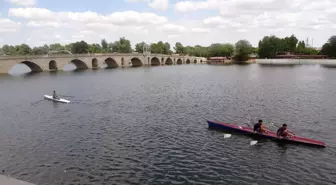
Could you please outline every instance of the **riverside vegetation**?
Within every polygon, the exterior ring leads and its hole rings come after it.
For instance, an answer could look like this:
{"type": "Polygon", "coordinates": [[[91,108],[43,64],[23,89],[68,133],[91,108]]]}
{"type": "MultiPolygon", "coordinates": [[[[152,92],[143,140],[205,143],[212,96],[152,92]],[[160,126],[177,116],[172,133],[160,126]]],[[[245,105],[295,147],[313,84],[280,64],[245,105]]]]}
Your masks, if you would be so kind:
{"type": "Polygon", "coordinates": [[[169,43],[160,41],[156,43],[146,44],[145,42],[137,43],[134,49],[132,48],[130,40],[123,37],[117,41],[108,43],[104,38],[99,45],[99,43],[88,44],[84,41],[81,41],[64,45],[57,43],[32,48],[26,44],[22,44],[14,46],[10,45],[3,45],[0,49],[0,55],[43,55],[48,54],[49,51],[70,51],[74,54],[95,53],[109,53],[113,52],[122,53],[130,53],[134,52],[143,53],[144,46],[147,45],[151,53],[164,54],[170,54],[189,55],[199,57],[233,57],[234,61],[244,62],[248,60],[250,54],[254,53],[260,58],[274,58],[279,54],[286,53],[312,55],[328,55],[329,58],[336,58],[336,36],[332,36],[323,46],[321,50],[313,48],[303,41],[299,41],[293,34],[289,37],[281,38],[274,36],[266,36],[259,41],[258,47],[254,47],[246,40],[240,40],[235,45],[228,43],[215,43],[208,46],[202,46],[198,45],[194,46],[184,46],[178,41],[173,48],[173,52],[169,43]]]}

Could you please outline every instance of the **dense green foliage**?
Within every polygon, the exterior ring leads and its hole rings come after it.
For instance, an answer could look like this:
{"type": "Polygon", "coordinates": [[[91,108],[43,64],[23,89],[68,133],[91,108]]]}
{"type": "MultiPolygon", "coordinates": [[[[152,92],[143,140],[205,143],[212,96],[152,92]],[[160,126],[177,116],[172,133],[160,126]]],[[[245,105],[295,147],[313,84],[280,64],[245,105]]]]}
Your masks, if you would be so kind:
{"type": "Polygon", "coordinates": [[[162,41],[157,42],[159,43],[153,43],[150,45],[151,53],[166,54],[170,54],[173,52],[170,49],[170,44],[166,42],[167,43],[163,43],[162,41]]]}
{"type": "Polygon", "coordinates": [[[234,60],[238,63],[243,63],[249,59],[249,54],[251,54],[253,50],[253,48],[251,44],[246,40],[239,40],[235,45],[235,49],[234,60]]]}
{"type": "Polygon", "coordinates": [[[139,53],[143,53],[144,52],[144,48],[146,44],[145,42],[140,42],[142,43],[137,43],[135,46],[135,51],[139,53]]]}
{"type": "Polygon", "coordinates": [[[260,58],[274,58],[278,55],[287,53],[298,54],[312,55],[320,53],[319,52],[319,51],[311,47],[307,46],[305,42],[304,41],[300,41],[293,35],[289,36],[291,37],[279,38],[275,36],[267,36],[263,38],[263,39],[259,41],[258,49],[258,53],[260,58]]]}
{"type": "Polygon", "coordinates": [[[328,42],[323,45],[322,48],[321,53],[327,55],[331,58],[336,58],[336,36],[333,36],[329,38],[328,42]]]}
{"type": "Polygon", "coordinates": [[[281,38],[274,36],[266,36],[261,40],[260,40],[257,48],[252,47],[247,40],[243,40],[239,41],[234,45],[227,43],[215,43],[208,46],[202,46],[198,45],[194,46],[184,46],[181,42],[176,42],[173,48],[174,52],[170,49],[172,49],[169,43],[160,41],[156,43],[147,44],[144,42],[137,43],[134,50],[132,49],[131,42],[127,39],[123,37],[117,41],[110,43],[103,39],[100,44],[97,43],[89,44],[84,41],[77,42],[66,45],[62,45],[58,43],[31,48],[27,44],[15,45],[17,46],[3,45],[0,49],[0,54],[11,55],[44,55],[50,52],[61,51],[65,52],[69,51],[74,54],[95,53],[109,53],[113,52],[124,53],[130,53],[134,51],[139,53],[143,53],[144,46],[147,45],[151,53],[164,54],[170,54],[175,53],[181,55],[185,55],[201,57],[233,57],[238,61],[246,61],[249,53],[258,54],[259,58],[275,58],[277,55],[289,53],[294,54],[302,54],[309,55],[324,54],[330,57],[336,58],[336,36],[331,37],[326,44],[324,44],[321,51],[316,50],[308,45],[303,41],[299,41],[293,34],[289,37],[281,38]]]}
{"type": "Polygon", "coordinates": [[[88,53],[89,47],[87,43],[84,41],[80,41],[82,42],[77,42],[72,45],[71,50],[72,53],[78,53],[80,54],[84,53],[88,53]]]}
{"type": "Polygon", "coordinates": [[[131,42],[125,38],[123,37],[118,40],[120,41],[116,41],[110,45],[112,50],[112,52],[123,53],[131,53],[132,51],[131,42]]]}

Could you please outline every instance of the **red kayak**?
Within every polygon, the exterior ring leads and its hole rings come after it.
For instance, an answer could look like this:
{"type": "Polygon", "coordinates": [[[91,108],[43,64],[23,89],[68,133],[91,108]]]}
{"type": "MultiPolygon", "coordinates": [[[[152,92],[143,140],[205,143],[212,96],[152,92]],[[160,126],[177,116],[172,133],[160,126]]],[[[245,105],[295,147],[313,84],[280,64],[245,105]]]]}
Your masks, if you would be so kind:
{"type": "Polygon", "coordinates": [[[309,145],[321,147],[326,147],[326,144],[323,142],[307,138],[300,137],[295,135],[290,138],[279,138],[276,133],[271,131],[267,131],[267,133],[260,134],[253,131],[253,128],[248,127],[244,126],[239,126],[226,123],[223,123],[211,121],[207,121],[209,126],[209,128],[213,128],[218,129],[225,130],[230,132],[239,133],[252,136],[256,136],[262,138],[274,140],[280,142],[296,143],[299,144],[309,145]]]}

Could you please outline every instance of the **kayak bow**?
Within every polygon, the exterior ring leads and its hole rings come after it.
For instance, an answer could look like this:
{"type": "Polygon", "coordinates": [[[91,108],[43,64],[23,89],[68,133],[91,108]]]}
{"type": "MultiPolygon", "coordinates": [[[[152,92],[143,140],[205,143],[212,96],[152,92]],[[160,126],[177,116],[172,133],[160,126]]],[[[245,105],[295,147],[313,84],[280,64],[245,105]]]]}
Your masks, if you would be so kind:
{"type": "Polygon", "coordinates": [[[270,139],[279,142],[283,142],[301,144],[313,146],[322,147],[326,147],[326,144],[323,142],[311,139],[298,136],[294,135],[293,137],[289,138],[279,138],[276,133],[271,131],[267,131],[267,133],[259,134],[261,133],[255,133],[252,128],[244,126],[232,125],[232,124],[216,122],[212,121],[207,121],[209,128],[211,128],[223,130],[228,131],[232,133],[238,133],[255,137],[265,138],[266,139],[270,139]]]}

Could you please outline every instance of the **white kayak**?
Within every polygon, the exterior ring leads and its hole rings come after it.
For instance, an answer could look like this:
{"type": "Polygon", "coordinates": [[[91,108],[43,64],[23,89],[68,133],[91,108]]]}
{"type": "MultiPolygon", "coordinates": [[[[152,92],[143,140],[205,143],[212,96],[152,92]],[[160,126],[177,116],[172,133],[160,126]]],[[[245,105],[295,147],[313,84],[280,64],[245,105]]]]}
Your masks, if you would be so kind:
{"type": "Polygon", "coordinates": [[[50,100],[51,100],[62,103],[70,103],[70,101],[65,99],[59,98],[61,99],[54,99],[53,96],[45,95],[44,96],[44,97],[50,100]]]}

